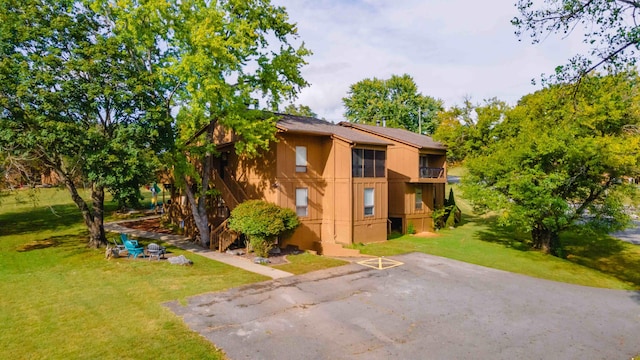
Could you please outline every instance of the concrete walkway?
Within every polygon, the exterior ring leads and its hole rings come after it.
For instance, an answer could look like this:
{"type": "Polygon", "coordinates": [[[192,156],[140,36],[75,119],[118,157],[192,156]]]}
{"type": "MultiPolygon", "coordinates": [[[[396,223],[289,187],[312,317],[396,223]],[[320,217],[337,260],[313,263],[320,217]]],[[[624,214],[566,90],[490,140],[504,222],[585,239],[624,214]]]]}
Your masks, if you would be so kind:
{"type": "Polygon", "coordinates": [[[156,218],[160,216],[150,216],[136,219],[112,222],[104,224],[105,231],[123,233],[142,238],[158,240],[174,246],[197,254],[204,257],[252,272],[257,273],[275,279],[293,276],[293,274],[270,267],[254,263],[247,259],[241,258],[237,256],[218,252],[203,248],[192,242],[187,237],[176,235],[157,233],[128,228],[122,225],[123,223],[156,218]]]}

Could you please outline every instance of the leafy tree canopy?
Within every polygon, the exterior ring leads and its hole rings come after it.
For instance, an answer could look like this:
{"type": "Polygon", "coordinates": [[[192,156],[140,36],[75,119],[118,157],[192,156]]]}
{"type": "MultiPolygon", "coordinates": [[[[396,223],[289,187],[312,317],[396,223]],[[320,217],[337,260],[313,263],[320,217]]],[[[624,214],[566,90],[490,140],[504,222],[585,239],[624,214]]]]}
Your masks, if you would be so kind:
{"type": "Polygon", "coordinates": [[[139,186],[148,180],[153,173],[155,155],[172,139],[171,121],[166,118],[167,108],[162,100],[158,77],[152,71],[154,54],[135,39],[131,39],[117,30],[124,20],[107,12],[97,12],[93,3],[78,1],[27,0],[23,1],[0,0],[0,151],[11,161],[35,161],[56,172],[69,190],[91,233],[90,245],[97,246],[106,242],[103,225],[104,190],[110,190],[121,204],[137,203],[139,196],[139,186]],[[78,194],[77,188],[85,183],[91,187],[91,204],[86,203],[78,194]]]}
{"type": "Polygon", "coordinates": [[[304,105],[300,105],[296,106],[295,104],[288,104],[284,109],[283,113],[291,115],[301,116],[308,117],[316,118],[319,116],[308,106],[304,105]]]}
{"type": "Polygon", "coordinates": [[[614,69],[626,69],[627,65],[635,65],[637,58],[637,52],[640,48],[640,29],[637,18],[640,7],[640,1],[630,0],[566,0],[544,1],[518,0],[516,6],[520,14],[511,21],[517,28],[516,35],[521,36],[529,34],[534,44],[543,40],[551,34],[557,34],[563,37],[567,37],[575,31],[583,30],[583,42],[591,47],[588,54],[579,54],[572,58],[567,65],[557,67],[555,74],[544,80],[567,82],[573,82],[602,65],[607,65],[614,69]]]}
{"type": "Polygon", "coordinates": [[[167,88],[166,94],[179,110],[175,120],[178,132],[177,149],[172,160],[175,178],[185,191],[202,244],[207,245],[209,235],[206,197],[210,192],[209,179],[211,172],[212,156],[216,156],[216,145],[212,142],[213,128],[210,124],[216,123],[236,134],[235,151],[251,157],[275,139],[275,123],[277,119],[273,114],[247,108],[265,106],[274,112],[282,102],[293,100],[301,88],[308,85],[299,72],[310,52],[303,45],[292,44],[297,37],[297,27],[289,20],[285,8],[272,5],[269,0],[242,1],[232,0],[206,2],[195,0],[174,0],[141,4],[129,1],[122,11],[133,16],[130,23],[144,22],[150,19],[155,36],[162,36],[166,54],[160,70],[167,88]]]}
{"type": "Polygon", "coordinates": [[[468,156],[477,152],[488,146],[493,142],[493,131],[494,127],[501,123],[504,118],[505,114],[510,108],[506,103],[495,98],[487,100],[481,105],[474,105],[469,98],[465,98],[463,106],[455,106],[445,111],[438,113],[437,117],[438,127],[432,137],[448,146],[447,160],[451,162],[461,162],[468,156]]]}
{"type": "Polygon", "coordinates": [[[435,121],[436,113],[442,110],[442,101],[420,94],[412,76],[405,74],[401,76],[394,75],[389,79],[365,79],[351,86],[347,97],[343,98],[343,103],[346,109],[345,116],[350,122],[374,125],[385,123],[388,127],[402,128],[414,132],[420,131],[424,134],[432,134],[435,130],[435,121]]]}
{"type": "MultiPolygon", "coordinates": [[[[130,201],[137,197],[136,188],[148,180],[157,164],[156,155],[160,152],[177,163],[175,167],[184,183],[201,185],[199,193],[189,197],[191,203],[209,190],[198,168],[187,163],[185,153],[193,160],[205,162],[216,151],[209,142],[202,139],[200,129],[215,120],[238,134],[237,151],[253,154],[275,137],[275,118],[246,109],[261,103],[274,111],[283,100],[291,100],[305,83],[299,73],[309,51],[302,45],[296,48],[288,42],[297,36],[295,24],[290,23],[284,8],[271,5],[268,0],[243,1],[229,0],[206,2],[197,0],[139,1],[31,0],[0,0],[0,150],[14,158],[37,159],[60,175],[82,212],[94,245],[105,243],[102,221],[105,189],[111,190],[118,199],[130,201]],[[79,197],[76,189],[80,182],[90,185],[93,191],[90,205],[79,197]],[[178,132],[176,151],[172,151],[175,128],[178,132]]],[[[204,204],[200,201],[194,214],[200,214],[198,223],[201,234],[208,234],[204,204]]]]}
{"type": "Polygon", "coordinates": [[[622,179],[627,176],[638,176],[640,169],[640,137],[635,131],[627,131],[640,123],[640,80],[636,74],[623,73],[616,76],[586,76],[576,98],[566,85],[556,85],[523,97],[515,108],[507,113],[505,120],[496,126],[492,133],[495,140],[485,149],[467,159],[468,175],[463,180],[465,193],[479,209],[498,211],[502,224],[511,224],[531,233],[533,246],[555,255],[562,255],[559,233],[575,226],[583,231],[610,231],[627,225],[628,217],[623,210],[622,199],[638,189],[622,179]]]}

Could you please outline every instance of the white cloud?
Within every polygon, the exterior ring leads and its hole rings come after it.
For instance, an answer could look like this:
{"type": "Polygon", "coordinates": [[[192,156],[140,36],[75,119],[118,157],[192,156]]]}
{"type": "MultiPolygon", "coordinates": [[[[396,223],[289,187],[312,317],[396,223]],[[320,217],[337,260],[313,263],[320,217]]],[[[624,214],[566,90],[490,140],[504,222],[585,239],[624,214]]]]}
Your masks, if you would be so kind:
{"type": "Polygon", "coordinates": [[[346,96],[350,85],[366,78],[387,78],[394,74],[408,74],[413,77],[422,93],[444,100],[447,107],[461,102],[463,96],[470,95],[476,102],[494,96],[513,104],[522,96],[539,88],[531,85],[531,79],[538,78],[541,73],[551,73],[557,65],[564,64],[569,57],[584,49],[578,36],[562,40],[551,38],[541,44],[531,45],[526,38],[519,42],[509,21],[516,15],[515,0],[466,1],[462,0],[398,0],[394,1],[370,0],[274,0],[274,4],[286,6],[291,21],[298,23],[300,38],[314,53],[308,60],[309,64],[303,70],[303,76],[312,85],[303,90],[296,102],[309,106],[322,117],[335,121],[341,121],[344,110],[341,99],[346,96]]]}

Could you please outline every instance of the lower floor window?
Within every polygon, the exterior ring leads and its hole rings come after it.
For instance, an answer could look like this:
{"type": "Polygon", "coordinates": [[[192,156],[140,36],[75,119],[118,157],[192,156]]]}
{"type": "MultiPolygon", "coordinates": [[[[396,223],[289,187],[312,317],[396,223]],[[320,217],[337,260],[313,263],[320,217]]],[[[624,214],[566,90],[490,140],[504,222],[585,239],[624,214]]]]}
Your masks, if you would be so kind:
{"type": "Polygon", "coordinates": [[[416,187],[415,190],[415,209],[418,210],[422,210],[422,188],[420,187],[416,187]]]}
{"type": "Polygon", "coordinates": [[[374,215],[374,189],[372,188],[365,188],[364,191],[364,215],[366,216],[370,216],[374,215]]]}
{"type": "Polygon", "coordinates": [[[308,189],[306,188],[296,188],[296,214],[301,217],[305,217],[308,216],[308,189]]]}

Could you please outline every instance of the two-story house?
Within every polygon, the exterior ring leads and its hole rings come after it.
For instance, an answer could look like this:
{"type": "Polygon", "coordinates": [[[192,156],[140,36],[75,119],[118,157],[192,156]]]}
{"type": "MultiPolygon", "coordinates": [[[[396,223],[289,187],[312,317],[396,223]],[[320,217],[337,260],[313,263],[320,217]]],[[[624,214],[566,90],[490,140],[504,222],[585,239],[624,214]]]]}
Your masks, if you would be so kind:
{"type": "MultiPolygon", "coordinates": [[[[311,249],[326,254],[345,254],[342,245],[385,241],[390,226],[404,233],[410,221],[418,232],[433,229],[431,211],[444,203],[444,185],[446,181],[445,148],[427,137],[399,129],[381,128],[345,123],[338,125],[314,118],[277,114],[281,117],[277,122],[276,142],[253,159],[239,156],[234,151],[235,135],[217,124],[211,141],[216,143],[219,156],[213,160],[212,183],[221,195],[210,202],[211,246],[222,251],[235,239],[226,228],[226,219],[233,208],[245,200],[262,199],[297,211],[301,224],[290,237],[283,239],[279,246],[295,245],[302,249],[311,249]]],[[[188,207],[183,206],[181,217],[187,218],[188,207]]],[[[193,234],[194,228],[187,232],[193,234]]]]}
{"type": "Polygon", "coordinates": [[[429,231],[434,230],[432,214],[433,210],[444,205],[446,177],[446,148],[443,144],[436,142],[430,137],[400,129],[343,122],[338,125],[355,130],[391,143],[387,149],[389,208],[389,218],[392,230],[405,233],[410,223],[416,232],[429,231]]]}
{"type": "Polygon", "coordinates": [[[236,154],[234,150],[234,135],[217,124],[212,141],[216,142],[220,156],[214,159],[212,182],[222,195],[212,207],[215,216],[209,217],[212,228],[212,245],[224,249],[230,241],[224,240],[226,223],[215,220],[226,218],[231,210],[244,200],[261,199],[295,210],[302,223],[289,238],[284,239],[278,246],[295,245],[302,249],[310,249],[325,253],[334,253],[345,244],[386,241],[388,218],[388,194],[386,160],[387,141],[318,119],[279,114],[281,118],[277,123],[276,142],[256,157],[248,158],[236,154]]]}

